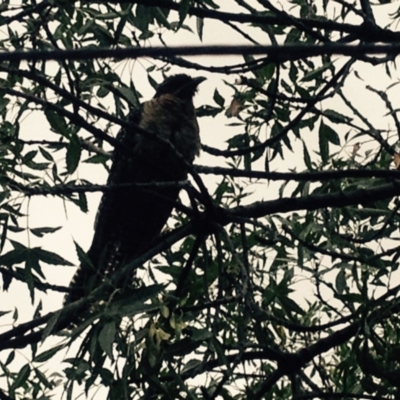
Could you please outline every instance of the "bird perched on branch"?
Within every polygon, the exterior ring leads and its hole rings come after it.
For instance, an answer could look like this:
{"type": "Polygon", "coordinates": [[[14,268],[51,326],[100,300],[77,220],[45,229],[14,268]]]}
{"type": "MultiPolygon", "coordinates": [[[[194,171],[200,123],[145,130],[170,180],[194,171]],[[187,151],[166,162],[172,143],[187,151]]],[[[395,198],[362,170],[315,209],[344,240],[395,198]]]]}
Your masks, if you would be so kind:
{"type": "Polygon", "coordinates": [[[91,261],[80,266],[71,283],[69,293],[66,298],[66,303],[72,302],[84,296],[99,285],[106,276],[150,247],[157,237],[170,215],[178,198],[179,187],[157,186],[156,182],[170,182],[185,180],[188,172],[187,163],[191,164],[200,149],[199,129],[192,100],[198,86],[205,78],[192,78],[183,74],[168,77],[158,88],[154,97],[143,104],[140,110],[134,110],[129,114],[128,121],[133,124],[131,128],[123,128],[116,138],[120,144],[115,149],[107,185],[124,185],[126,186],[107,191],[103,194],[96,220],[94,237],[87,255],[91,261]],[[146,187],[126,187],[134,183],[155,183],[146,187]],[[141,128],[139,133],[137,127],[141,128]]]}

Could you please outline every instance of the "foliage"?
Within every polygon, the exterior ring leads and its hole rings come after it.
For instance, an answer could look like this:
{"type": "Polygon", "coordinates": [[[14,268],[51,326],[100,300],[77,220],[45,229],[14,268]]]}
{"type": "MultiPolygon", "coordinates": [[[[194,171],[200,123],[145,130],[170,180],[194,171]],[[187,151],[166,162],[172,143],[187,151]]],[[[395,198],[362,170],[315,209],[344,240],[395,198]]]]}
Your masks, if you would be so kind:
{"type": "MultiPolygon", "coordinates": [[[[399,399],[399,374],[399,212],[398,147],[400,128],[396,98],[398,78],[395,66],[400,10],[387,1],[287,0],[279,3],[266,0],[146,0],[81,2],[24,0],[1,3],[0,128],[0,225],[0,270],[3,290],[2,331],[0,335],[1,399],[27,398],[46,399],[53,395],[73,400],[84,393],[89,398],[126,399],[290,399],[335,398],[399,399]],[[67,208],[95,212],[88,201],[90,192],[112,190],[98,183],[97,175],[109,167],[109,156],[128,110],[152,95],[145,85],[155,87],[164,77],[179,71],[211,78],[201,91],[198,113],[203,139],[203,154],[192,173],[191,190],[196,200],[175,211],[169,222],[169,230],[152,249],[117,272],[117,281],[138,274],[127,294],[117,292],[89,306],[86,298],[62,308],[61,297],[69,285],[55,285],[49,277],[72,264],[59,245],[48,248],[49,239],[64,229],[59,226],[30,226],[30,202],[51,195],[67,208]],[[235,46],[236,58],[216,57],[213,48],[217,31],[227,32],[229,43],[235,46]],[[21,308],[14,307],[15,291],[21,284],[35,307],[26,323],[20,319],[21,308]],[[173,44],[191,41],[191,46],[204,45],[214,59],[179,55],[173,44]],[[155,47],[145,58],[133,57],[129,50],[155,47]],[[394,45],[384,54],[375,54],[374,45],[394,45]],[[70,325],[76,315],[84,315],[84,323],[70,325]],[[225,142],[215,137],[224,125],[225,142]],[[55,304],[54,312],[43,312],[44,306],[55,304]],[[273,45],[261,52],[259,45],[273,45]],[[96,173],[85,173],[90,166],[96,173]]],[[[85,262],[85,251],[76,243],[79,262],[85,262]]]]}

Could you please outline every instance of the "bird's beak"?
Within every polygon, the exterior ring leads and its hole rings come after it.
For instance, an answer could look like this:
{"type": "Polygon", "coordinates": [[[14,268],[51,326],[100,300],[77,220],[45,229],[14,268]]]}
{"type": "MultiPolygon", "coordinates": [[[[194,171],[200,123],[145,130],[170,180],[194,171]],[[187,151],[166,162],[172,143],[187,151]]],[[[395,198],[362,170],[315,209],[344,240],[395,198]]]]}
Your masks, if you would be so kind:
{"type": "Polygon", "coordinates": [[[193,86],[196,87],[201,84],[201,83],[207,79],[208,78],[202,77],[195,77],[197,78],[193,78],[193,86]]]}

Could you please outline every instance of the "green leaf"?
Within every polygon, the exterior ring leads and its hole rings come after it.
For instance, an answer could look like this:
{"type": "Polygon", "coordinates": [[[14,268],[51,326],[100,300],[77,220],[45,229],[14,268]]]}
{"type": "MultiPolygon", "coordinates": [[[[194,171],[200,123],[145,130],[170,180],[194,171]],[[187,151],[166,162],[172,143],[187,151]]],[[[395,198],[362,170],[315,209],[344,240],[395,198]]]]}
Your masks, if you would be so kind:
{"type": "Polygon", "coordinates": [[[110,158],[109,156],[96,154],[96,155],[93,156],[88,158],[83,161],[84,163],[95,164],[105,164],[110,158]]]}
{"type": "Polygon", "coordinates": [[[75,197],[71,197],[69,198],[71,202],[77,205],[81,210],[81,211],[86,213],[88,211],[88,207],[86,195],[85,193],[79,193],[78,196],[78,198],[75,197]]]}
{"type": "Polygon", "coordinates": [[[329,69],[332,67],[332,63],[330,62],[321,67],[317,68],[312,71],[305,74],[301,80],[303,82],[311,81],[322,77],[322,73],[328,69],[329,69]]]}
{"type": "Polygon", "coordinates": [[[42,338],[43,342],[52,332],[58,321],[62,311],[60,310],[59,310],[52,315],[48,321],[46,326],[43,332],[42,338]]]}
{"type": "Polygon", "coordinates": [[[331,122],[336,123],[348,123],[352,121],[352,118],[351,118],[340,113],[334,110],[329,109],[323,111],[323,115],[328,118],[331,122]]]}
{"type": "Polygon", "coordinates": [[[323,122],[321,122],[319,130],[319,148],[322,161],[325,165],[328,162],[329,158],[329,143],[328,138],[325,131],[325,126],[323,122]]]}
{"type": "Polygon", "coordinates": [[[89,257],[85,251],[80,247],[78,243],[74,241],[75,248],[77,253],[80,264],[80,265],[85,266],[89,266],[92,268],[94,268],[92,263],[89,257]]]}
{"type": "Polygon", "coordinates": [[[31,233],[38,237],[42,237],[46,234],[49,233],[53,233],[62,228],[60,227],[44,227],[40,228],[30,228],[31,233]]]}
{"type": "Polygon", "coordinates": [[[6,360],[4,364],[7,366],[8,365],[14,360],[15,356],[15,351],[11,351],[6,360]]]}
{"type": "Polygon", "coordinates": [[[81,155],[81,144],[78,137],[74,135],[70,138],[69,144],[67,148],[66,163],[68,173],[71,174],[75,171],[79,164],[80,159],[81,155]]]}
{"type": "Polygon", "coordinates": [[[0,253],[2,252],[7,238],[8,226],[8,218],[6,218],[2,225],[2,231],[0,237],[0,253]]]}
{"type": "Polygon", "coordinates": [[[31,151],[24,155],[24,156],[22,160],[22,162],[26,164],[27,163],[33,160],[36,155],[37,155],[37,151],[31,151]]]}
{"type": "Polygon", "coordinates": [[[52,130],[53,131],[60,134],[64,136],[68,136],[69,132],[69,128],[63,116],[59,113],[53,110],[45,109],[45,114],[46,118],[49,123],[52,130]]]}
{"type": "Polygon", "coordinates": [[[339,272],[336,277],[335,284],[336,288],[341,295],[345,290],[347,285],[346,280],[346,272],[345,268],[341,268],[339,272]]]}
{"type": "Polygon", "coordinates": [[[213,99],[220,107],[224,107],[225,100],[224,99],[219,93],[217,89],[215,89],[213,97],[213,99]]]}
{"type": "Polygon", "coordinates": [[[4,202],[3,201],[9,198],[10,196],[10,192],[7,190],[5,190],[0,192],[0,204],[4,202]]]}
{"type": "Polygon", "coordinates": [[[139,101],[140,95],[134,90],[130,88],[122,86],[119,86],[115,88],[116,91],[120,93],[122,97],[126,100],[134,107],[138,107],[140,106],[139,101]]]}
{"type": "Polygon", "coordinates": [[[299,29],[295,28],[294,28],[290,30],[286,36],[284,43],[287,44],[297,43],[300,42],[300,37],[301,33],[299,29]]]}
{"type": "Polygon", "coordinates": [[[196,26],[198,35],[200,39],[201,42],[203,38],[203,37],[204,19],[200,17],[196,17],[196,26]]]}
{"type": "Polygon", "coordinates": [[[313,170],[311,159],[307,148],[306,143],[303,142],[303,156],[305,164],[308,170],[313,170]]]}
{"type": "Polygon", "coordinates": [[[10,313],[12,311],[0,311],[0,317],[1,317],[10,313]]]}
{"type": "Polygon", "coordinates": [[[328,141],[336,145],[340,146],[340,139],[337,133],[328,125],[326,125],[322,120],[320,130],[322,130],[322,134],[325,135],[328,141]]]}
{"type": "Polygon", "coordinates": [[[35,368],[34,371],[35,374],[39,380],[43,385],[49,389],[53,389],[53,385],[39,369],[35,368]]]}
{"type": "Polygon", "coordinates": [[[169,11],[168,9],[164,9],[159,7],[155,7],[154,10],[155,11],[154,16],[157,21],[161,26],[165,26],[167,29],[171,30],[172,28],[170,23],[168,20],[168,15],[169,11]]]}
{"type": "Polygon", "coordinates": [[[173,343],[168,347],[167,354],[170,356],[174,356],[174,357],[187,355],[193,352],[201,345],[201,341],[194,341],[190,338],[184,338],[173,343]]]}
{"type": "Polygon", "coordinates": [[[110,359],[113,359],[113,352],[112,352],[114,340],[115,340],[116,329],[116,325],[114,321],[113,321],[104,325],[102,329],[99,334],[98,339],[100,346],[110,359]]]}
{"type": "Polygon", "coordinates": [[[141,5],[137,5],[136,9],[135,24],[135,25],[139,30],[143,32],[147,32],[149,30],[148,27],[152,20],[151,9],[147,7],[141,5]]]}
{"type": "Polygon", "coordinates": [[[34,362],[44,362],[50,359],[62,349],[67,345],[63,344],[54,347],[41,353],[34,358],[34,362]]]}
{"type": "Polygon", "coordinates": [[[107,84],[103,85],[101,85],[96,92],[96,94],[99,98],[103,98],[107,96],[110,92],[109,87],[108,89],[107,84]]]}
{"type": "Polygon", "coordinates": [[[21,263],[25,261],[26,259],[27,249],[14,249],[1,256],[0,257],[0,265],[4,265],[9,266],[21,263]]]}
{"type": "Polygon", "coordinates": [[[20,370],[16,378],[11,386],[10,391],[11,392],[13,393],[16,389],[24,385],[26,382],[30,374],[31,370],[29,365],[27,364],[20,369],[20,370]]]}
{"type": "Polygon", "coordinates": [[[208,105],[203,105],[197,109],[196,112],[197,116],[200,117],[204,117],[209,116],[214,117],[219,114],[223,111],[220,107],[215,107],[208,105]]]}
{"type": "Polygon", "coordinates": [[[34,253],[37,256],[38,260],[42,261],[48,264],[53,265],[73,266],[74,265],[57,254],[37,247],[30,250],[30,252],[34,253]]]}
{"type": "Polygon", "coordinates": [[[180,24],[182,24],[186,17],[188,13],[189,9],[191,5],[191,0],[181,0],[179,4],[179,20],[180,24]]]}
{"type": "Polygon", "coordinates": [[[150,31],[145,31],[147,32],[144,32],[139,35],[139,39],[142,40],[146,40],[152,38],[154,35],[154,33],[150,31]]]}
{"type": "Polygon", "coordinates": [[[208,339],[213,336],[212,332],[209,331],[209,329],[197,329],[192,333],[191,338],[192,340],[197,341],[202,341],[208,339]]]}

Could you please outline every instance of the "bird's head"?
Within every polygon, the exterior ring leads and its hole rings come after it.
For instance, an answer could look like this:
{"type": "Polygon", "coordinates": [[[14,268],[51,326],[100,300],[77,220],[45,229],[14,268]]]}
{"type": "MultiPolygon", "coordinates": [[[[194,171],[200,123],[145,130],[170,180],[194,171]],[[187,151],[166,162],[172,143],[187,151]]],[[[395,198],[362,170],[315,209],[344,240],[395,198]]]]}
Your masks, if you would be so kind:
{"type": "Polygon", "coordinates": [[[195,94],[197,90],[198,85],[207,78],[199,77],[193,78],[185,74],[177,74],[169,77],[162,83],[158,87],[156,93],[154,97],[156,98],[162,95],[167,94],[171,94],[179,98],[186,100],[191,100],[195,94]]]}

